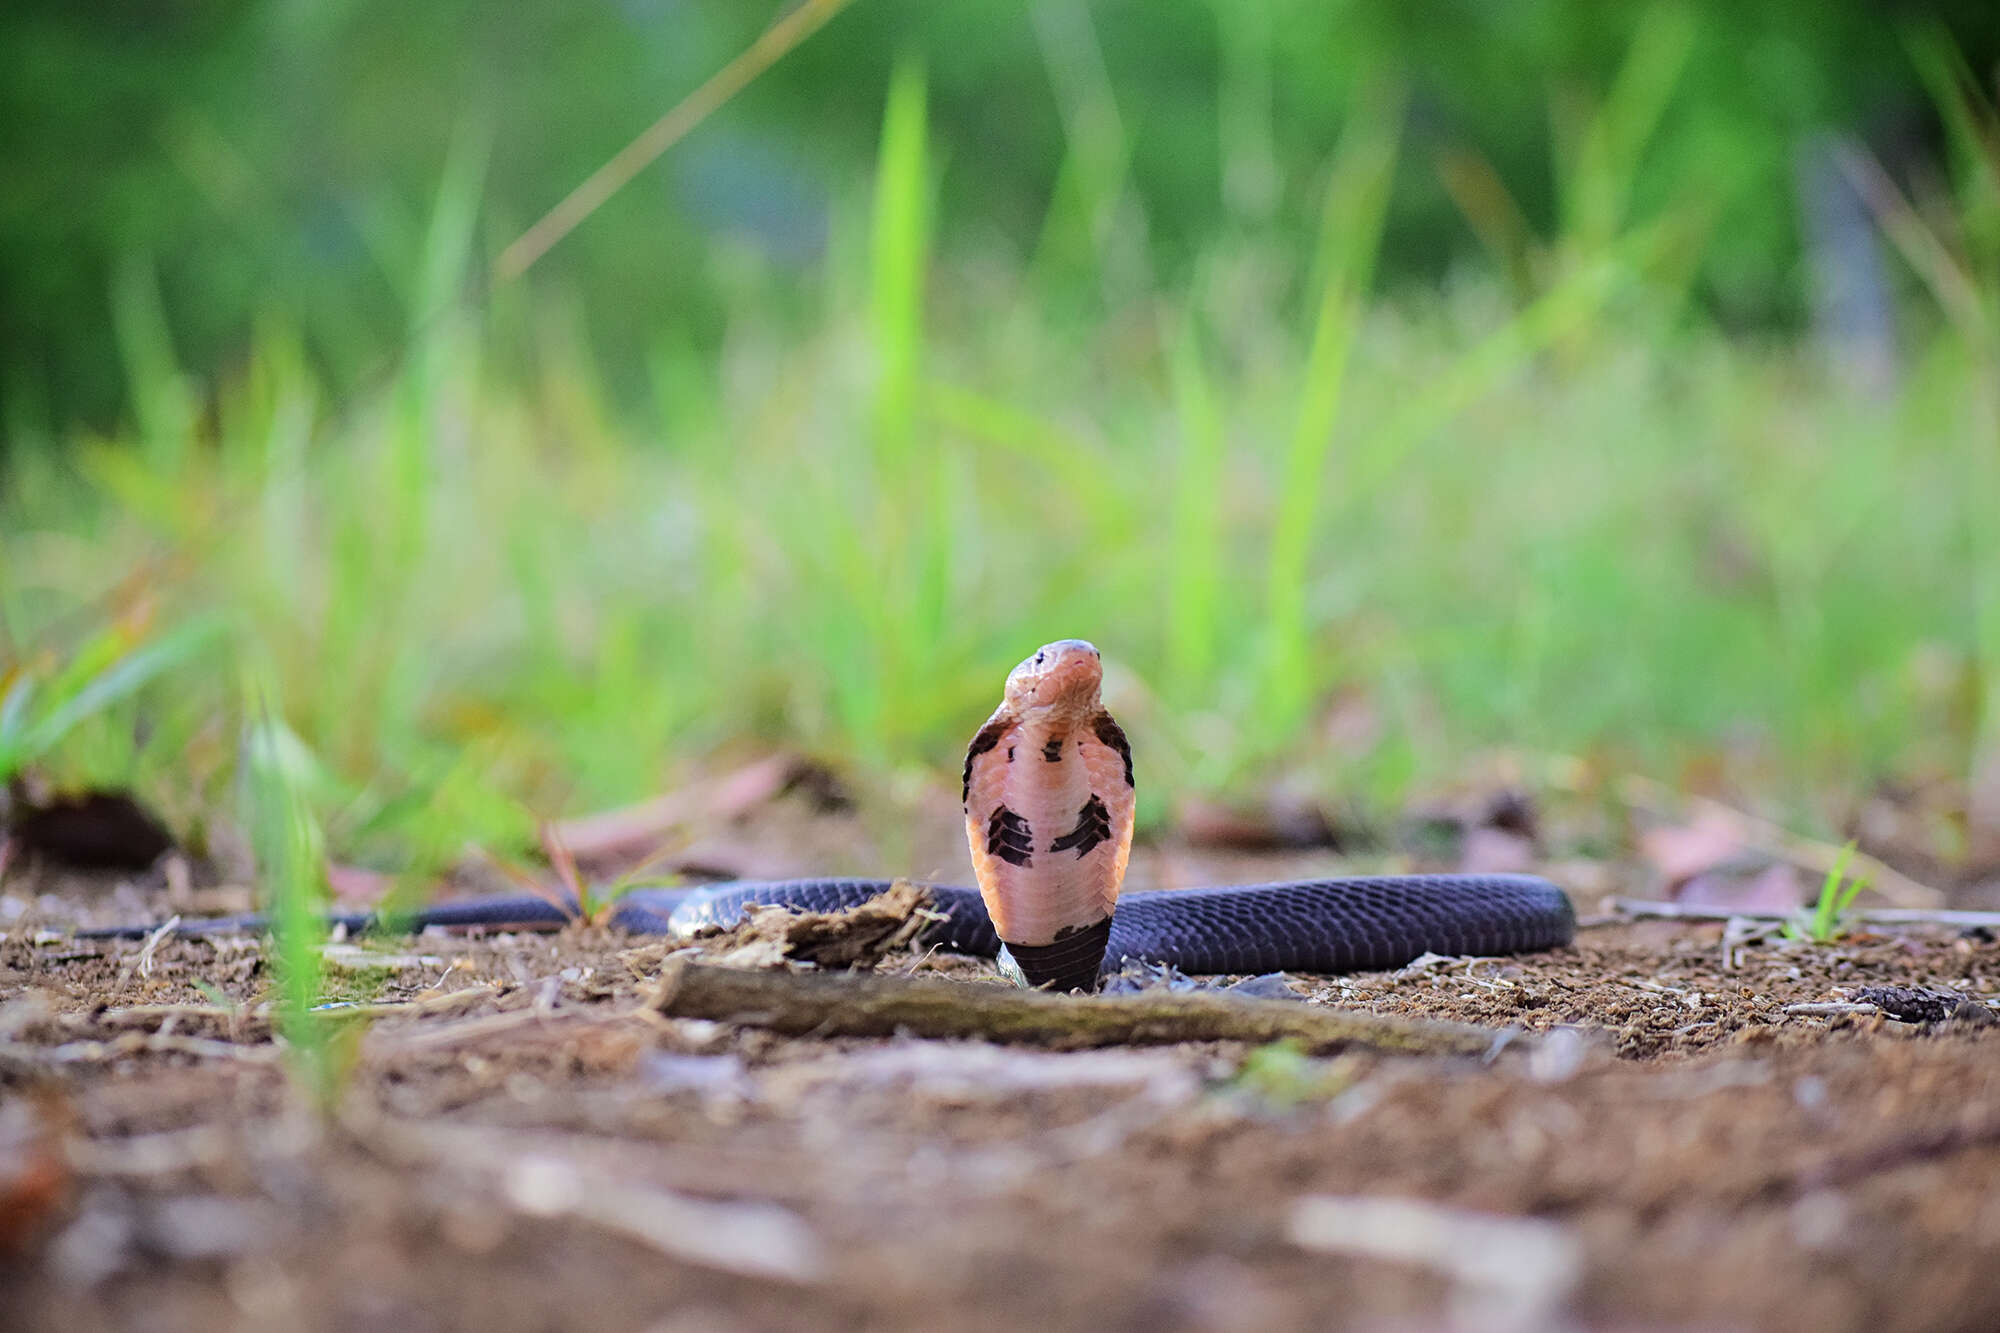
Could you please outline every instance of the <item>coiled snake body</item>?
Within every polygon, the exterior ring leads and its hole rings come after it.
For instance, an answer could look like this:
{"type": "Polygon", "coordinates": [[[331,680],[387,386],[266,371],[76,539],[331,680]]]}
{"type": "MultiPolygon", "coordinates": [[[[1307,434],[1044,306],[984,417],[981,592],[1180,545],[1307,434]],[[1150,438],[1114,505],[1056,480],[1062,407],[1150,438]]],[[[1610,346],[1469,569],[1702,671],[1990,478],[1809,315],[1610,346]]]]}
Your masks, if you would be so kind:
{"type": "MultiPolygon", "coordinates": [[[[919,938],[920,945],[1001,959],[1028,984],[1093,990],[1102,971],[1130,960],[1168,964],[1190,973],[1335,972],[1396,967],[1422,954],[1500,954],[1559,947],[1574,936],[1575,914],[1567,897],[1549,881],[1529,875],[1427,875],[1335,878],[1119,894],[1133,831],[1133,769],[1124,734],[1098,701],[1101,671],[1096,648],[1078,639],[1046,645],[1009,675],[1006,698],[969,746],[964,775],[964,807],[978,888],[927,885],[938,918],[919,938]]],[[[608,921],[636,932],[687,935],[709,925],[732,925],[753,903],[827,912],[859,904],[892,885],[885,878],[822,878],[713,884],[696,888],[635,890],[617,899],[608,921]]],[[[434,907],[389,922],[367,913],[335,916],[330,923],[350,929],[560,925],[575,915],[548,900],[527,896],[480,899],[434,907]]],[[[183,923],[185,934],[261,928],[261,917],[183,923]]],[[[144,934],[150,926],[81,932],[101,936],[144,934]]]]}

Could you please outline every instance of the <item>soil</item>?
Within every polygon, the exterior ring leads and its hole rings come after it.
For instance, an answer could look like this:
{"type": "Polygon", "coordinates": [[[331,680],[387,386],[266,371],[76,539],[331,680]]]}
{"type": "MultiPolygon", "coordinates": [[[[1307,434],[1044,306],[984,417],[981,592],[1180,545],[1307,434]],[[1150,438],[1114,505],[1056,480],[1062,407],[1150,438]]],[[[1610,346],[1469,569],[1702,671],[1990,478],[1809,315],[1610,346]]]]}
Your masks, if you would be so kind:
{"type": "MultiPolygon", "coordinates": [[[[1398,972],[1297,980],[1305,1002],[1549,1034],[1527,1058],[1445,1059],[1204,1044],[1058,1053],[966,1042],[816,1040],[660,1015],[647,998],[668,946],[595,928],[477,938],[447,934],[329,946],[330,987],[353,1005],[332,1056],[348,1062],[324,1112],[271,1030],[264,945],[252,937],[80,943],[61,924],[159,910],[191,890],[141,880],[44,883],[17,903],[0,970],[0,1326],[27,1329],[935,1329],[1992,1329],[2000,1324],[2000,1026],[1966,1017],[1925,1026],[1837,1008],[1868,986],[1921,987],[1984,999],[2000,991],[2000,946],[1986,933],[1919,927],[1816,945],[1704,923],[1620,920],[1586,926],[1573,948],[1521,958],[1426,960],[1398,972]]],[[[883,970],[991,979],[984,962],[901,954],[883,970]]]]}

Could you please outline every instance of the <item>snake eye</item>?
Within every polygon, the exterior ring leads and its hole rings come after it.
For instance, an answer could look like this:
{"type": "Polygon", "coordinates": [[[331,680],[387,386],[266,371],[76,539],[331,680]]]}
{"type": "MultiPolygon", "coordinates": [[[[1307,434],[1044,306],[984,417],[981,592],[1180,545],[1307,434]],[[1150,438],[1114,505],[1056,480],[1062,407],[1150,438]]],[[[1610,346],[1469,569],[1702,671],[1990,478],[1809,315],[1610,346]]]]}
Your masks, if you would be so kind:
{"type": "Polygon", "coordinates": [[[1045,652],[1038,651],[1033,660],[1036,665],[1042,665],[1045,660],[1045,652]]]}

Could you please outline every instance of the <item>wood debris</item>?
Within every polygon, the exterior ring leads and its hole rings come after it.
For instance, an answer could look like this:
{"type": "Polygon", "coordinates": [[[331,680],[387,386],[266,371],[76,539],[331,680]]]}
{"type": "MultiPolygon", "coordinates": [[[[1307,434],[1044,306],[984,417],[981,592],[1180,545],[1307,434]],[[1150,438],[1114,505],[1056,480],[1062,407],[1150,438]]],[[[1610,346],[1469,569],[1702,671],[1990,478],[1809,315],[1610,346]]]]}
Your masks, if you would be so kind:
{"type": "Polygon", "coordinates": [[[1484,1057],[1511,1043],[1530,1044],[1524,1035],[1463,1024],[1412,1020],[1306,1004],[1235,998],[1203,992],[1164,992],[1114,996],[1070,996],[928,979],[749,971],[676,957],[669,960],[655,989],[654,1005],[666,1015],[750,1024],[790,1035],[968,1037],[1062,1049],[1221,1040],[1263,1043],[1290,1038],[1311,1052],[1360,1047],[1400,1052],[1484,1057]]]}

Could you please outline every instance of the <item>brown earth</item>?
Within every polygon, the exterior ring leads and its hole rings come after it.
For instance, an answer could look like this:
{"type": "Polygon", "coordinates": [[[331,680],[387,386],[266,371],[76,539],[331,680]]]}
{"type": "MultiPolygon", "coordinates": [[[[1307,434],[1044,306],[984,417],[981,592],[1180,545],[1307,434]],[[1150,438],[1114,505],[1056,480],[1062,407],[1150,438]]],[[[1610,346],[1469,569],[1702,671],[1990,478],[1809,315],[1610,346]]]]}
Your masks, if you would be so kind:
{"type": "MultiPolygon", "coordinates": [[[[594,929],[476,939],[444,935],[329,947],[331,989],[358,1003],[340,1046],[351,1060],[332,1114],[315,1113],[270,1032],[263,947],[251,938],[77,943],[40,908],[0,943],[0,1327],[29,1329],[1038,1328],[1990,1329],[2000,1326],[2000,1096],[1994,1027],[1962,1020],[1923,1028],[1872,1015],[1796,1011],[1876,986],[1920,986],[1986,997],[2000,991],[2000,943],[1930,928],[1815,945],[1762,935],[1724,945],[1722,925],[1624,921],[1585,928],[1574,948],[1527,958],[1429,961],[1399,972],[1301,980],[1310,1002],[1556,1034],[1528,1057],[1475,1061],[1202,1044],[1059,1054],[962,1042],[814,1040],[659,1015],[645,999],[667,947],[594,929]]],[[[900,956],[887,969],[990,978],[983,962],[900,956]]],[[[142,888],[96,902],[85,917],[161,905],[142,888]]]]}

